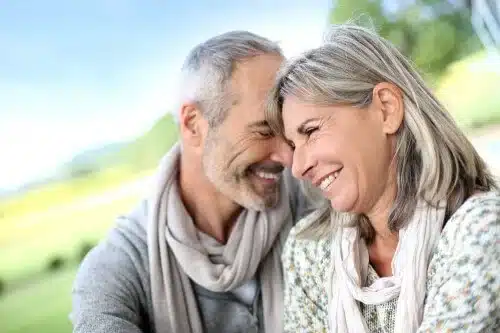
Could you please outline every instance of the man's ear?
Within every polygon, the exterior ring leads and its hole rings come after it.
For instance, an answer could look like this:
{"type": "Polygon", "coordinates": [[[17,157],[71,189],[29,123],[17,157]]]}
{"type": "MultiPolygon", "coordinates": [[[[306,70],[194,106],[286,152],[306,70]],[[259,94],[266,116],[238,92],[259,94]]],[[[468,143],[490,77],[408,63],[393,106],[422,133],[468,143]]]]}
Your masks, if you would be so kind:
{"type": "Polygon", "coordinates": [[[181,105],[179,117],[180,129],[180,134],[183,140],[183,144],[188,145],[194,147],[200,147],[203,142],[203,133],[205,120],[197,104],[193,103],[185,103],[181,105]]]}
{"type": "Polygon", "coordinates": [[[401,126],[404,118],[404,104],[401,90],[394,84],[386,82],[381,82],[376,85],[373,90],[373,100],[381,111],[382,112],[383,130],[385,134],[395,134],[401,126]]]}

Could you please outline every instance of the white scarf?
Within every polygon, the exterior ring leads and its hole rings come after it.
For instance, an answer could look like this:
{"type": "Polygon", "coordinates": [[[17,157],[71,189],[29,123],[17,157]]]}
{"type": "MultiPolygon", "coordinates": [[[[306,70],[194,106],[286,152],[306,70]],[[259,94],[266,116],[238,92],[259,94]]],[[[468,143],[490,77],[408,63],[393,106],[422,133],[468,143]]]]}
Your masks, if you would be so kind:
{"type": "Polygon", "coordinates": [[[190,279],[209,290],[217,292],[231,291],[255,277],[260,272],[265,332],[281,332],[283,303],[282,268],[280,259],[282,243],[291,227],[292,220],[287,191],[284,184],[281,189],[281,197],[278,206],[274,209],[262,212],[245,210],[240,214],[226,245],[214,248],[213,243],[207,244],[200,238],[192,220],[186,211],[180,197],[177,184],[178,167],[180,155],[180,147],[177,143],[162,160],[156,180],[157,188],[150,202],[148,228],[148,247],[151,287],[155,327],[157,333],[181,332],[186,333],[203,333],[203,327],[190,279]]]}
{"type": "Polygon", "coordinates": [[[380,278],[370,286],[362,287],[366,283],[369,261],[369,256],[366,244],[355,227],[339,227],[334,234],[332,242],[333,273],[329,312],[330,330],[335,333],[369,333],[368,329],[357,302],[373,305],[383,304],[397,297],[397,307],[395,317],[394,332],[412,333],[416,332],[422,320],[426,286],[427,270],[432,251],[438,240],[443,226],[445,211],[445,203],[439,202],[436,209],[423,201],[419,201],[413,217],[406,227],[399,231],[399,242],[392,263],[393,276],[380,278]]]}

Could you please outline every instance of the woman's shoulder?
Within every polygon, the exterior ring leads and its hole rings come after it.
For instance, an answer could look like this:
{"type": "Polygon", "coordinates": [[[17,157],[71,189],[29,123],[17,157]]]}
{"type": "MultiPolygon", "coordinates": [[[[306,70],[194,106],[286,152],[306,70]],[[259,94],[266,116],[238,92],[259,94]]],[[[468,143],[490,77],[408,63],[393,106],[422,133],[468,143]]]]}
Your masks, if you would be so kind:
{"type": "Polygon", "coordinates": [[[448,328],[452,331],[459,330],[467,325],[473,325],[477,331],[483,329],[489,332],[498,320],[498,301],[494,296],[499,294],[500,280],[497,273],[500,262],[500,242],[500,194],[495,192],[488,192],[475,195],[468,199],[451,217],[445,227],[435,250],[428,269],[427,298],[433,300],[426,305],[423,326],[419,329],[437,327],[448,328]],[[479,308],[477,300],[481,300],[479,308]]]}
{"type": "Polygon", "coordinates": [[[466,262],[473,262],[475,258],[483,256],[486,262],[489,258],[485,258],[487,252],[494,256],[500,251],[500,243],[497,241],[500,237],[500,193],[496,192],[484,192],[475,195],[466,200],[450,218],[443,229],[440,239],[435,249],[430,271],[432,276],[438,272],[449,263],[455,262],[460,257],[463,265],[466,262]]]}
{"type": "Polygon", "coordinates": [[[487,192],[481,192],[473,195],[466,200],[459,208],[454,215],[466,215],[471,213],[492,214],[500,214],[500,192],[496,191],[489,191],[487,192]]]}
{"type": "MultiPolygon", "coordinates": [[[[488,235],[483,235],[484,229],[500,228],[500,193],[495,191],[490,191],[477,194],[472,196],[466,200],[450,218],[446,224],[442,236],[454,239],[459,238],[464,235],[475,235],[482,238],[488,235]]],[[[493,237],[493,232],[489,234],[493,237]]]]}

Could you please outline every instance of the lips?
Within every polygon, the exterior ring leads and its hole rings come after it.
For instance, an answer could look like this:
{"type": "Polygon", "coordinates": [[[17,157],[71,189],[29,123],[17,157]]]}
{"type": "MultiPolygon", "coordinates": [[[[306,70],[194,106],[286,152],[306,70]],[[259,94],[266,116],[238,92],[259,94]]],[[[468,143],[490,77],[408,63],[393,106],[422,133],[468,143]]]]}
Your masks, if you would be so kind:
{"type": "Polygon", "coordinates": [[[342,170],[342,168],[339,169],[322,177],[314,182],[314,185],[318,187],[322,190],[324,191],[337,179],[339,175],[342,170]]]}

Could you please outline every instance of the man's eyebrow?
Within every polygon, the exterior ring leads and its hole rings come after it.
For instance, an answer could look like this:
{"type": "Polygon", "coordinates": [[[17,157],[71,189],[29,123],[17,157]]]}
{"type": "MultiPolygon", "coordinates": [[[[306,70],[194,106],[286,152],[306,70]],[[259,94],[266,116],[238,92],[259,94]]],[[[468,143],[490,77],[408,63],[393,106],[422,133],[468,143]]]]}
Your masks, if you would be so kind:
{"type": "Polygon", "coordinates": [[[297,133],[302,135],[306,135],[307,130],[306,128],[309,123],[320,120],[320,118],[310,118],[312,119],[308,119],[301,124],[297,129],[297,133]]]}
{"type": "Polygon", "coordinates": [[[268,122],[265,120],[261,120],[249,124],[249,125],[246,126],[249,128],[255,128],[270,127],[268,122]]]}

